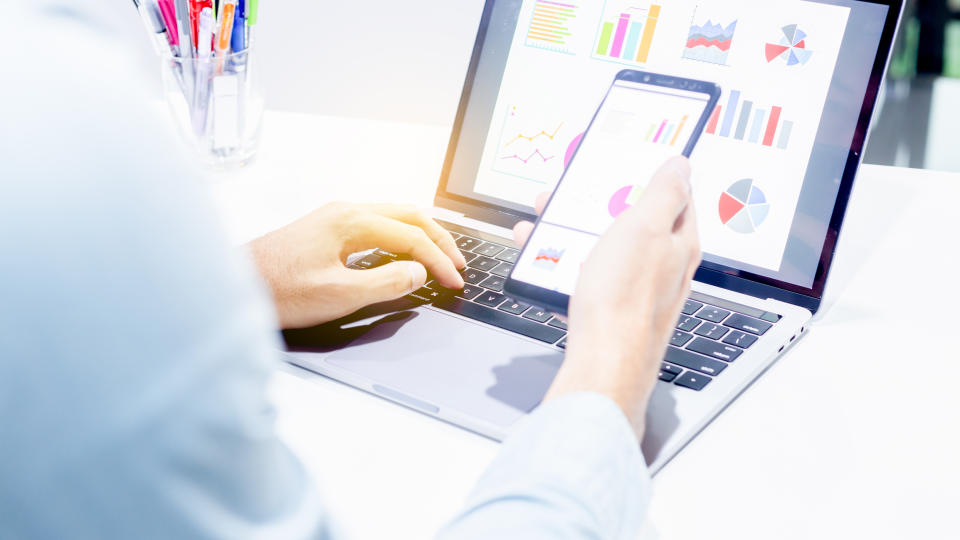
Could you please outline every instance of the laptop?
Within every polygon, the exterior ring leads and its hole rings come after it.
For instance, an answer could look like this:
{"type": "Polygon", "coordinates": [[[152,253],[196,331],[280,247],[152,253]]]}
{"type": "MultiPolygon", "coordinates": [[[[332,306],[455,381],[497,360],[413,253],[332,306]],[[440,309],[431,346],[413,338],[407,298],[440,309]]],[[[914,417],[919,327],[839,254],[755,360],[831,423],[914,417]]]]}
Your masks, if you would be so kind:
{"type": "MultiPolygon", "coordinates": [[[[567,326],[548,311],[504,296],[503,282],[519,256],[510,229],[519,220],[534,220],[534,198],[555,186],[616,73],[627,67],[716,82],[724,91],[692,157],[692,181],[704,258],[669,345],[649,407],[643,453],[654,474],[808,331],[821,303],[842,224],[903,6],[900,0],[788,0],[769,2],[728,0],[487,0],[432,211],[451,233],[468,261],[463,291],[447,290],[432,282],[403,299],[365,308],[350,316],[313,328],[284,332],[289,362],[433,417],[501,441],[519,420],[538,406],[563,361],[567,326]]],[[[351,266],[361,271],[410,257],[376,249],[350,258],[351,266]]]]}

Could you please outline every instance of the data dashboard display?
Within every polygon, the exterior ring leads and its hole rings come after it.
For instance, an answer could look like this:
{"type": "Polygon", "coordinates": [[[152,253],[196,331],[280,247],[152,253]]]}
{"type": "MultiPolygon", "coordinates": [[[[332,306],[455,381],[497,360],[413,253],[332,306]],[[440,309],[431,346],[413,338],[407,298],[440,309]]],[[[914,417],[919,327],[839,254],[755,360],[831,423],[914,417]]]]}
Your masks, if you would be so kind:
{"type": "MultiPolygon", "coordinates": [[[[751,267],[777,272],[781,267],[850,14],[850,7],[797,0],[766,2],[751,0],[526,0],[520,3],[519,16],[497,95],[472,191],[479,195],[530,207],[539,193],[555,188],[593,115],[618,71],[629,68],[715,82],[724,90],[692,158],[694,196],[705,259],[713,255],[751,267]]],[[[599,190],[582,212],[599,224],[610,217],[599,190]]],[[[612,177],[601,181],[612,186],[635,185],[637,178],[612,177]]],[[[668,145],[663,158],[682,150],[668,145]]]]}

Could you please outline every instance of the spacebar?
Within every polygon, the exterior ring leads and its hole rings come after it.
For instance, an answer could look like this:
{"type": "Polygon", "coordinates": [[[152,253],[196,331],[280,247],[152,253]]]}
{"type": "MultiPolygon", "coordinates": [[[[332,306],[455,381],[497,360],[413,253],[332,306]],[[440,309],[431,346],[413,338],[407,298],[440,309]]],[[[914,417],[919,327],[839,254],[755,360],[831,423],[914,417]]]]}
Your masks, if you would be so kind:
{"type": "Polygon", "coordinates": [[[542,325],[529,320],[492,309],[462,299],[449,297],[434,302],[432,305],[437,308],[463,316],[467,318],[482,322],[547,343],[553,344],[566,334],[562,331],[546,325],[542,325]]]}

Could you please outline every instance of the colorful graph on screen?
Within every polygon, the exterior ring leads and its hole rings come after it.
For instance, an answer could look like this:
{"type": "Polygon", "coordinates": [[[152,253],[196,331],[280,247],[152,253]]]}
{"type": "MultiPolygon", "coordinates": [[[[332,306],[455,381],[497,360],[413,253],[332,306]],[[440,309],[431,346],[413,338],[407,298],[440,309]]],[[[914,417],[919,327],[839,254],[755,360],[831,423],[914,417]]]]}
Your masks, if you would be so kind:
{"type": "Polygon", "coordinates": [[[795,23],[781,28],[781,36],[778,42],[765,44],[765,55],[768,63],[779,61],[789,66],[805,65],[811,59],[813,52],[807,49],[806,42],[807,34],[799,28],[795,23]]]}
{"type": "Polygon", "coordinates": [[[738,233],[749,234],[756,232],[761,225],[766,221],[770,211],[770,206],[763,191],[757,187],[752,179],[744,179],[736,182],[721,195],[718,209],[721,222],[728,228],[738,233]]]}
{"type": "Polygon", "coordinates": [[[495,171],[531,181],[551,185],[558,181],[564,170],[564,163],[569,144],[579,132],[569,128],[565,121],[551,114],[534,114],[521,107],[513,106],[507,112],[501,132],[498,152],[493,167],[495,171]]]}
{"type": "Polygon", "coordinates": [[[696,11],[691,25],[683,54],[683,58],[721,65],[727,65],[727,61],[736,31],[738,19],[724,25],[709,18],[699,24],[696,11]]]}
{"type": "Polygon", "coordinates": [[[645,136],[645,141],[654,144],[660,144],[676,146],[682,132],[690,117],[686,115],[678,122],[671,122],[665,118],[662,122],[651,124],[645,136]]]}
{"type": "Polygon", "coordinates": [[[598,30],[593,57],[628,64],[644,64],[648,62],[662,8],[660,4],[639,5],[641,1],[617,0],[608,0],[605,4],[603,12],[604,14],[598,30]]]}
{"type": "Polygon", "coordinates": [[[778,105],[762,108],[751,100],[741,100],[741,90],[730,90],[725,100],[721,99],[721,103],[714,110],[708,122],[705,132],[707,134],[741,141],[785,150],[789,147],[794,121],[782,119],[784,109],[778,105]]]}
{"type": "Polygon", "coordinates": [[[552,271],[556,269],[566,250],[563,250],[547,247],[539,250],[533,263],[533,266],[540,269],[552,271]]]}
{"type": "Polygon", "coordinates": [[[574,54],[573,50],[574,42],[576,37],[579,5],[571,1],[537,0],[532,13],[526,36],[525,45],[566,54],[574,54]]]}

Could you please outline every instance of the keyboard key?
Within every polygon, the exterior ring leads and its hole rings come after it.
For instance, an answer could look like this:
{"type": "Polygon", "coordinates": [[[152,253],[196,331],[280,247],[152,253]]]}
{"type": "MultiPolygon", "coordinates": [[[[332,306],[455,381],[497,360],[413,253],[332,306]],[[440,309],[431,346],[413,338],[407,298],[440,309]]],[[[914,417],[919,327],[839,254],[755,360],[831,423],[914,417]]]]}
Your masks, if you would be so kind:
{"type": "Polygon", "coordinates": [[[726,363],[716,360],[685,350],[677,348],[672,346],[668,346],[665,360],[670,363],[713,376],[719,375],[727,367],[726,363]]]}
{"type": "Polygon", "coordinates": [[[659,380],[668,383],[673,381],[678,375],[675,373],[661,371],[659,374],[659,380]]]}
{"type": "Polygon", "coordinates": [[[728,362],[736,360],[743,352],[741,349],[729,345],[725,345],[711,340],[702,338],[696,338],[686,349],[728,362]]]}
{"type": "Polygon", "coordinates": [[[731,312],[710,306],[706,306],[696,314],[697,317],[715,323],[720,323],[729,316],[731,312]]]}
{"type": "Polygon", "coordinates": [[[752,335],[737,331],[731,331],[722,341],[727,344],[734,345],[744,349],[748,348],[756,342],[758,338],[752,335]]]}
{"type": "Polygon", "coordinates": [[[498,260],[512,264],[516,263],[519,255],[519,251],[512,249],[507,249],[495,257],[498,260]]]}
{"type": "Polygon", "coordinates": [[[708,377],[690,372],[687,372],[676,379],[676,385],[698,391],[702,390],[712,379],[708,377]]]}
{"type": "Polygon", "coordinates": [[[412,260],[411,256],[403,254],[399,254],[380,249],[375,250],[375,254],[385,257],[394,261],[399,261],[403,260],[405,261],[412,260]]]}
{"type": "Polygon", "coordinates": [[[545,323],[551,319],[552,314],[542,309],[537,307],[533,307],[523,315],[524,317],[541,323],[545,323]]]}
{"type": "Polygon", "coordinates": [[[782,318],[780,315],[768,312],[765,312],[761,317],[762,320],[773,323],[777,323],[782,318]]]}
{"type": "Polygon", "coordinates": [[[478,255],[471,253],[467,251],[461,250],[461,253],[464,257],[467,263],[468,263],[479,256],[478,255]]]}
{"type": "Polygon", "coordinates": [[[500,263],[499,265],[490,271],[493,274],[502,277],[507,277],[513,269],[513,265],[508,263],[500,263]]]}
{"type": "Polygon", "coordinates": [[[681,348],[693,339],[693,335],[680,331],[675,331],[675,332],[671,339],[670,344],[681,348]]]}
{"type": "Polygon", "coordinates": [[[392,260],[372,252],[353,264],[358,268],[363,269],[370,269],[379,267],[392,262],[392,260]]]}
{"type": "Polygon", "coordinates": [[[568,330],[567,324],[563,319],[562,321],[559,317],[555,317],[547,323],[554,327],[565,331],[568,330]]]}
{"type": "Polygon", "coordinates": [[[474,248],[473,252],[486,257],[494,257],[506,249],[507,248],[494,244],[490,243],[486,243],[475,249],[474,248]]]}
{"type": "Polygon", "coordinates": [[[756,335],[763,335],[772,327],[771,323],[752,318],[741,314],[733,314],[724,324],[729,327],[756,335]]]}
{"type": "Polygon", "coordinates": [[[467,284],[461,291],[456,292],[456,296],[469,300],[471,300],[475,298],[483,292],[482,288],[467,284]]]}
{"type": "Polygon", "coordinates": [[[555,328],[518,317],[457,298],[445,297],[436,303],[435,307],[475,320],[550,344],[555,343],[566,335],[561,331],[555,328]]]}
{"type": "Polygon", "coordinates": [[[507,299],[507,297],[497,292],[487,291],[478,296],[475,301],[478,303],[492,307],[497,307],[507,299]]]}
{"type": "Polygon", "coordinates": [[[520,302],[513,301],[508,299],[508,301],[503,303],[499,308],[500,310],[516,315],[521,315],[531,307],[531,305],[520,302]]]}
{"type": "Polygon", "coordinates": [[[488,272],[499,265],[500,263],[493,259],[481,256],[469,262],[468,266],[472,268],[486,272],[488,272]]]}
{"type": "Polygon", "coordinates": [[[462,236],[459,234],[454,232],[448,231],[448,232],[455,241],[459,239],[462,236]]]}
{"type": "Polygon", "coordinates": [[[505,279],[497,276],[491,276],[480,283],[480,286],[499,292],[502,292],[504,285],[505,279]]]}
{"type": "Polygon", "coordinates": [[[436,290],[426,287],[422,287],[416,291],[415,291],[408,296],[424,302],[430,303],[446,295],[442,291],[436,290]]]}
{"type": "Polygon", "coordinates": [[[461,236],[456,242],[458,248],[462,250],[468,251],[472,251],[476,247],[483,243],[482,241],[468,236],[461,236]]]}
{"type": "Polygon", "coordinates": [[[698,311],[698,310],[704,306],[704,304],[696,302],[692,300],[687,300],[682,311],[683,315],[692,315],[698,311]]]}
{"type": "Polygon", "coordinates": [[[461,275],[466,283],[475,285],[488,278],[490,274],[477,270],[468,268],[468,269],[461,271],[461,275]]]}
{"type": "Polygon", "coordinates": [[[558,347],[562,349],[566,348],[567,339],[566,335],[564,338],[559,341],[556,345],[558,347]]]}
{"type": "Polygon", "coordinates": [[[683,370],[682,368],[666,363],[662,363],[661,367],[661,371],[675,374],[676,375],[680,374],[683,370]]]}
{"type": "Polygon", "coordinates": [[[682,331],[690,332],[697,328],[701,323],[701,321],[695,318],[687,316],[682,316],[676,328],[682,331]]]}
{"type": "Polygon", "coordinates": [[[707,337],[711,339],[718,340],[725,336],[729,330],[722,326],[705,322],[695,331],[696,335],[707,337]]]}

